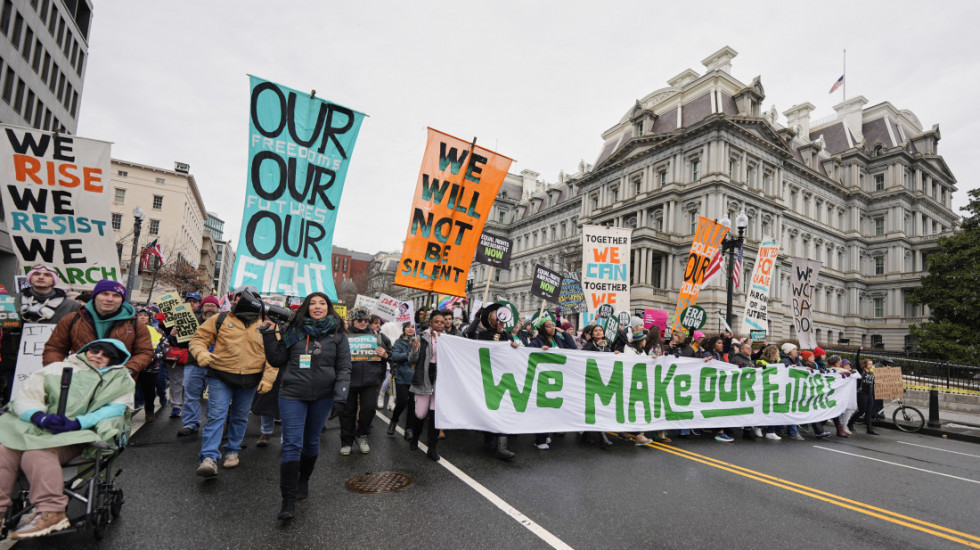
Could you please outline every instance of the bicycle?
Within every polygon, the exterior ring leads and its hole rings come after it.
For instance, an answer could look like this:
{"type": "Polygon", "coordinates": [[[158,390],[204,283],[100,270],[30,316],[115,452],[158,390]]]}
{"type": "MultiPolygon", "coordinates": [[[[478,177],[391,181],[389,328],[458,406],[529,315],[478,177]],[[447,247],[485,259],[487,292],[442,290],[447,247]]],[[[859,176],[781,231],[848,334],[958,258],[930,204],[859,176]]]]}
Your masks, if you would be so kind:
{"type": "MultiPolygon", "coordinates": [[[[892,420],[896,428],[903,432],[914,433],[920,431],[925,424],[925,418],[921,411],[914,407],[904,404],[903,400],[899,398],[888,402],[886,405],[897,403],[898,407],[892,412],[892,420]]],[[[877,419],[884,420],[885,416],[884,406],[876,416],[877,419]]]]}

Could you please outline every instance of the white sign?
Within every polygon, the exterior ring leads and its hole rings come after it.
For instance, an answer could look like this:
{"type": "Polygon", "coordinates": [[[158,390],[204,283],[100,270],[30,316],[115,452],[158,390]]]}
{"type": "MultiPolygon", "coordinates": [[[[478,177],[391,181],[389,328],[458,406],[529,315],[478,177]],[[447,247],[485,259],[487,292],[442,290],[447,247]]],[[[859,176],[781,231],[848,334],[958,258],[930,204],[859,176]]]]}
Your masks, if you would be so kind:
{"type": "Polygon", "coordinates": [[[746,305],[741,327],[743,332],[747,333],[753,330],[768,331],[768,306],[772,277],[775,269],[779,246],[775,240],[768,236],[764,236],[759,248],[758,256],[748,283],[748,292],[746,298],[746,305]]]}
{"type": "Polygon", "coordinates": [[[388,322],[393,321],[401,324],[407,322],[414,323],[414,304],[409,301],[403,301],[386,294],[382,294],[377,301],[374,307],[370,310],[372,314],[378,315],[383,321],[388,322]]]}
{"type": "Polygon", "coordinates": [[[804,424],[837,417],[849,408],[856,408],[856,378],[779,366],[748,370],[720,361],[690,358],[630,356],[559,349],[512,348],[509,342],[485,342],[444,335],[440,339],[436,391],[441,400],[436,410],[436,426],[441,429],[471,429],[499,433],[532,433],[610,430],[628,432],[689,428],[712,428],[804,424]]]}
{"type": "Polygon", "coordinates": [[[583,323],[588,324],[595,315],[598,307],[603,304],[610,304],[617,310],[630,311],[630,272],[631,228],[595,226],[585,225],[583,229],[583,254],[581,286],[583,290],[588,311],[583,314],[583,323]]]}
{"type": "Polygon", "coordinates": [[[25,128],[0,125],[0,175],[4,183],[0,191],[13,250],[25,271],[40,263],[54,268],[65,287],[91,289],[101,279],[121,280],[115,238],[111,224],[110,143],[25,128]]]}
{"type": "Polygon", "coordinates": [[[368,311],[372,311],[378,303],[378,299],[358,294],[356,297],[354,305],[355,308],[361,306],[365,307],[368,311]]]}
{"type": "Polygon", "coordinates": [[[42,357],[45,345],[56,325],[52,324],[25,323],[23,327],[11,395],[13,399],[17,397],[20,384],[27,380],[32,374],[42,368],[42,357]]]}
{"type": "Polygon", "coordinates": [[[800,349],[814,349],[817,345],[812,322],[812,314],[815,303],[814,287],[822,264],[819,261],[793,257],[791,272],[791,306],[793,314],[794,322],[800,349]]]}

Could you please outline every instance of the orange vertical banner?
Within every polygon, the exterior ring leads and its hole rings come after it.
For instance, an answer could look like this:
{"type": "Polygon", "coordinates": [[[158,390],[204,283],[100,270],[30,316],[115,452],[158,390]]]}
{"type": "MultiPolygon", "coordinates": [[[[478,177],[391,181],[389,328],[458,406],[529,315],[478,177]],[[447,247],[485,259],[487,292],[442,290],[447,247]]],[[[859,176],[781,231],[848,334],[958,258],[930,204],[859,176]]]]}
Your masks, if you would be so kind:
{"type": "Polygon", "coordinates": [[[396,285],[457,296],[465,296],[465,284],[479,239],[497,193],[509,169],[512,159],[466,141],[429,128],[426,148],[421,166],[406,239],[394,281],[396,285]]]}
{"type": "Polygon", "coordinates": [[[699,292],[704,282],[705,275],[712,257],[717,252],[730,228],[701,216],[697,227],[689,256],[683,274],[683,280],[680,291],[672,327],[677,329],[681,315],[685,308],[696,303],[699,292]]]}

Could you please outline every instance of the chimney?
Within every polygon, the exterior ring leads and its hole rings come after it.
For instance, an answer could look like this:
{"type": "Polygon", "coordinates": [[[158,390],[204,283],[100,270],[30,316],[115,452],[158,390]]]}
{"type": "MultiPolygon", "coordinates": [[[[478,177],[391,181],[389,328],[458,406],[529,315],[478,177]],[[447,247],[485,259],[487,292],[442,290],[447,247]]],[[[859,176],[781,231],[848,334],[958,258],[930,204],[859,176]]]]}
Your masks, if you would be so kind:
{"type": "Polygon", "coordinates": [[[708,72],[719,70],[730,75],[732,67],[731,60],[739,54],[727,45],[708,56],[701,62],[705,67],[708,72]]]}
{"type": "Polygon", "coordinates": [[[840,103],[834,107],[838,120],[842,120],[847,128],[849,129],[855,138],[856,143],[863,141],[863,106],[869,101],[863,96],[857,96],[853,98],[840,103]]]}
{"type": "Polygon", "coordinates": [[[787,123],[788,127],[798,132],[798,137],[804,141],[809,141],[810,127],[810,113],[815,110],[815,106],[808,102],[794,106],[783,112],[783,115],[787,117],[787,123]]]}
{"type": "Polygon", "coordinates": [[[541,175],[534,171],[527,169],[521,171],[523,190],[523,196],[526,197],[535,193],[538,187],[537,178],[541,175]]]}

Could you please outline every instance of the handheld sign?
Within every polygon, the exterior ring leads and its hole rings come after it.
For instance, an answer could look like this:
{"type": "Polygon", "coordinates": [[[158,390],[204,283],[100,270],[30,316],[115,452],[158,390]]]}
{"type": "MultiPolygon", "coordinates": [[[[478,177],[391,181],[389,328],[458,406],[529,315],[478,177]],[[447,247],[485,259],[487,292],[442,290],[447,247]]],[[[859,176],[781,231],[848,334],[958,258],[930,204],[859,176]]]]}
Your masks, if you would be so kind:
{"type": "Polygon", "coordinates": [[[175,328],[173,333],[176,337],[177,342],[182,343],[189,342],[198,328],[198,321],[191,306],[181,303],[172,309],[172,326],[175,328]]]}
{"type": "Polygon", "coordinates": [[[0,294],[0,327],[5,328],[15,328],[20,326],[20,318],[17,309],[14,296],[7,294],[0,294]]]}
{"type": "Polygon", "coordinates": [[[612,316],[614,312],[614,307],[609,304],[603,304],[598,307],[596,314],[596,318],[608,318],[612,316]]]}
{"type": "Polygon", "coordinates": [[[535,265],[534,276],[532,283],[531,294],[544,300],[557,303],[562,279],[561,274],[546,267],[541,265],[535,265]]]}
{"type": "Polygon", "coordinates": [[[351,356],[351,361],[375,361],[379,359],[376,353],[378,342],[378,337],[373,334],[364,334],[366,335],[352,336],[348,338],[351,356]]]}
{"type": "Polygon", "coordinates": [[[620,326],[629,326],[631,319],[631,315],[625,311],[620,311],[617,315],[620,326]]]}
{"type": "Polygon", "coordinates": [[[510,259],[512,247],[512,240],[499,236],[484,232],[481,234],[475,257],[475,261],[482,264],[492,266],[501,269],[509,269],[510,259]]]}
{"type": "Polygon", "coordinates": [[[754,341],[762,341],[766,339],[767,332],[764,330],[750,330],[750,339],[754,341]]]}
{"type": "Polygon", "coordinates": [[[705,324],[707,316],[705,311],[702,307],[695,305],[690,305],[681,313],[680,322],[681,326],[695,330],[701,329],[705,324]]]}
{"type": "Polygon", "coordinates": [[[558,303],[561,308],[563,313],[568,314],[582,313],[587,310],[585,302],[585,295],[581,283],[578,279],[579,275],[569,272],[564,272],[561,284],[561,290],[558,299],[558,303]]]}

